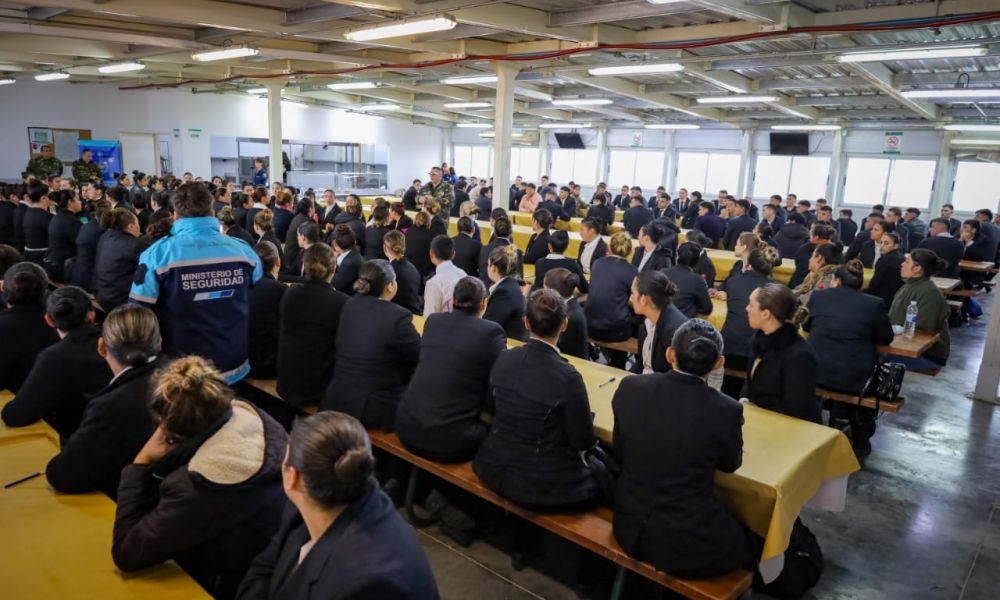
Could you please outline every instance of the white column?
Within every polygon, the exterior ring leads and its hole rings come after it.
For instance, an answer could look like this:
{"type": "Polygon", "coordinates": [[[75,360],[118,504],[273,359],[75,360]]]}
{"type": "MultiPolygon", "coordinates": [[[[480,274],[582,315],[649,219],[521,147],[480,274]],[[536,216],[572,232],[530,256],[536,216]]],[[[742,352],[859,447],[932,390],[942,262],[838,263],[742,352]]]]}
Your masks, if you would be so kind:
{"type": "Polygon", "coordinates": [[[929,207],[929,215],[923,220],[927,221],[934,216],[939,215],[941,206],[948,202],[953,182],[954,164],[950,145],[951,133],[941,130],[940,135],[941,143],[938,162],[936,167],[934,188],[929,207]]]}
{"type": "Polygon", "coordinates": [[[442,127],[442,138],[441,153],[442,161],[447,163],[453,167],[454,154],[453,135],[453,126],[442,127]]]}
{"type": "Polygon", "coordinates": [[[607,180],[609,171],[609,157],[608,134],[608,129],[606,125],[597,128],[597,143],[598,159],[596,167],[595,182],[595,189],[597,183],[607,180]]]}
{"type": "Polygon", "coordinates": [[[496,95],[494,152],[493,163],[493,208],[503,207],[507,205],[507,192],[510,186],[511,139],[512,134],[514,93],[515,79],[520,69],[519,65],[502,61],[493,61],[493,68],[498,78],[496,95]]]}
{"type": "Polygon", "coordinates": [[[743,128],[741,132],[740,157],[738,187],[734,195],[738,198],[742,198],[750,193],[751,183],[751,179],[753,172],[753,138],[755,130],[752,128],[743,128]]]}
{"type": "Polygon", "coordinates": [[[676,133],[674,130],[664,130],[663,155],[663,177],[664,185],[672,198],[675,198],[677,193],[676,182],[677,177],[676,170],[676,149],[675,145],[676,133]]]}
{"type": "Polygon", "coordinates": [[[846,162],[845,146],[847,134],[846,130],[843,129],[835,131],[834,136],[828,179],[826,190],[826,198],[829,204],[833,209],[839,206],[845,201],[842,197],[843,189],[843,184],[846,162]]]}
{"type": "Polygon", "coordinates": [[[549,155],[549,137],[548,130],[539,128],[539,141],[538,145],[539,153],[539,160],[538,177],[535,181],[536,185],[542,175],[548,175],[549,155]]]}
{"type": "Polygon", "coordinates": [[[972,398],[1000,405],[997,395],[998,384],[1000,384],[1000,310],[993,309],[991,315],[983,354],[975,388],[972,398]]]}
{"type": "Polygon", "coordinates": [[[263,84],[268,90],[268,128],[269,158],[268,171],[270,179],[269,183],[280,182],[283,168],[282,151],[282,120],[281,91],[286,83],[286,78],[266,79],[263,84]]]}

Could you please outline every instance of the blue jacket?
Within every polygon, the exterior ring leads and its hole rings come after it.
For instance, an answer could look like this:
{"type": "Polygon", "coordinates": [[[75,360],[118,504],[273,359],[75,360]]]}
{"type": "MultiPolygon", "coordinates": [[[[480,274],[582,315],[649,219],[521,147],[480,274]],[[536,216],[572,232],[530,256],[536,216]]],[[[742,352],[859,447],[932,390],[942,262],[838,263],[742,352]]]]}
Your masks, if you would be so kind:
{"type": "Polygon", "coordinates": [[[150,305],[159,317],[164,352],[173,356],[196,354],[212,360],[230,385],[248,374],[249,289],[262,278],[262,269],[258,257],[248,245],[219,231],[219,221],[214,217],[190,217],[176,220],[169,235],[141,253],[129,300],[150,305]]]}
{"type": "Polygon", "coordinates": [[[252,182],[255,187],[260,186],[267,186],[268,173],[266,169],[254,170],[252,182]]]}

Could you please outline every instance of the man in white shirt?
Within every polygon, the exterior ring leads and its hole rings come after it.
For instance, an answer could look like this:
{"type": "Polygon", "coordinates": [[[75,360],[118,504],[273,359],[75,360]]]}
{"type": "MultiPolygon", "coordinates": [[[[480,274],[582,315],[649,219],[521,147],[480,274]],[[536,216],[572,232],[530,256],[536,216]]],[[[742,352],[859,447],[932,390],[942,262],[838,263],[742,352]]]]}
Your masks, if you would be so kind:
{"type": "Polygon", "coordinates": [[[455,252],[454,240],[444,235],[438,235],[432,240],[429,254],[431,262],[436,266],[435,275],[426,282],[424,297],[424,309],[423,316],[427,317],[436,312],[451,312],[454,289],[458,281],[468,275],[452,263],[455,252]]]}

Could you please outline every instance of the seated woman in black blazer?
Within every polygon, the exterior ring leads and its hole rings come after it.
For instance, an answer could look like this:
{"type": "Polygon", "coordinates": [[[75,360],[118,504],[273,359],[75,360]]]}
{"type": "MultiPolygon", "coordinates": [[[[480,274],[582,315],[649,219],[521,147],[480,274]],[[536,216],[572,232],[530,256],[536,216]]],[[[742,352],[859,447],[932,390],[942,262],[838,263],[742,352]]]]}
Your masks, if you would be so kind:
{"type": "Polygon", "coordinates": [[[243,227],[241,223],[245,223],[245,217],[240,215],[231,207],[224,207],[217,216],[221,225],[222,230],[227,236],[242,240],[253,248],[254,242],[252,234],[243,227]]]}
{"type": "Polygon", "coordinates": [[[589,344],[586,317],[578,299],[574,296],[574,291],[578,285],[579,275],[564,268],[555,268],[547,271],[543,283],[545,289],[552,289],[561,295],[567,304],[567,329],[560,334],[557,346],[562,354],[589,360],[589,344]]]}
{"type": "Polygon", "coordinates": [[[452,312],[432,314],[426,321],[421,339],[420,360],[399,406],[396,418],[396,431],[404,445],[414,453],[433,461],[451,463],[471,460],[489,430],[479,416],[490,409],[489,373],[498,356],[506,347],[506,336],[499,324],[481,318],[486,306],[487,295],[485,287],[477,277],[466,277],[459,280],[454,289],[452,312]]]}
{"type": "Polygon", "coordinates": [[[421,212],[425,212],[430,218],[428,226],[435,236],[440,235],[448,236],[448,221],[449,215],[441,215],[441,204],[436,200],[429,197],[424,200],[421,212]]]}
{"type": "MultiPolygon", "coordinates": [[[[769,246],[764,249],[754,249],[749,252],[743,270],[722,283],[714,297],[727,301],[727,316],[721,331],[724,342],[724,350],[727,366],[740,370],[746,370],[750,353],[750,342],[753,332],[748,320],[747,308],[752,292],[758,288],[772,281],[770,277],[777,252],[769,246]]],[[[738,387],[733,393],[738,392],[738,387]]]]}
{"type": "Polygon", "coordinates": [[[716,279],[716,269],[707,252],[707,248],[711,247],[711,240],[701,232],[696,230],[689,230],[685,235],[685,241],[699,245],[702,249],[698,259],[697,265],[693,267],[693,271],[702,277],[708,289],[714,288],[716,279]]]}
{"type": "Polygon", "coordinates": [[[497,323],[502,327],[509,338],[524,341],[528,338],[524,322],[526,302],[519,283],[516,279],[520,256],[517,248],[512,243],[504,246],[497,246],[490,252],[487,269],[489,279],[493,282],[489,289],[490,295],[483,318],[497,323]]]}
{"type": "Polygon", "coordinates": [[[49,223],[48,232],[48,250],[44,262],[45,268],[51,280],[59,282],[65,282],[65,262],[76,255],[76,239],[83,224],[80,217],[83,209],[82,201],[75,190],[62,190],[49,195],[59,210],[49,223]]]}
{"type": "Polygon", "coordinates": [[[305,283],[290,287],[281,299],[277,371],[277,391],[283,401],[297,408],[313,407],[319,404],[326,386],[332,377],[336,358],[336,341],[342,310],[348,299],[347,295],[333,288],[331,284],[336,268],[334,253],[326,244],[316,243],[304,253],[303,270],[305,283]]]}
{"type": "Polygon", "coordinates": [[[677,287],[661,271],[647,270],[639,273],[633,281],[630,298],[633,311],[644,320],[639,327],[637,338],[639,351],[632,369],[635,374],[661,373],[669,370],[670,366],[666,358],[666,350],[670,345],[675,331],[689,319],[671,303],[677,287]]]}
{"type": "Polygon", "coordinates": [[[871,268],[876,264],[881,255],[882,251],[881,243],[883,235],[890,233],[895,234],[895,226],[887,221],[880,219],[875,221],[870,231],[867,239],[860,244],[851,244],[845,255],[845,260],[859,259],[866,268],[871,268]]]}
{"type": "Polygon", "coordinates": [[[676,265],[662,272],[674,283],[676,290],[672,303],[686,317],[691,318],[698,314],[711,314],[713,307],[705,280],[702,275],[695,272],[702,252],[702,246],[692,242],[685,242],[678,247],[676,265]]]}
{"type": "MultiPolygon", "coordinates": [[[[816,379],[817,385],[857,396],[861,394],[878,360],[878,346],[891,344],[895,336],[882,300],[860,292],[864,274],[863,264],[856,259],[838,267],[831,288],[814,292],[808,304],[809,315],[802,327],[810,333],[808,341],[816,353],[819,366],[816,379]]],[[[855,448],[870,449],[869,441],[875,430],[876,410],[836,403],[835,410],[837,415],[850,421],[852,438],[855,448]]]]}
{"type": "Polygon", "coordinates": [[[121,471],[113,533],[112,558],[118,569],[129,573],[173,559],[215,598],[232,598],[252,559],[264,549],[279,526],[284,498],[281,469],[287,441],[286,431],[265,412],[238,398],[208,361],[197,356],[189,356],[175,360],[156,373],[151,409],[158,426],[131,463],[121,471]]]}
{"type": "Polygon", "coordinates": [[[112,311],[104,321],[96,350],[103,358],[112,375],[110,382],[87,403],[80,426],[62,445],[60,453],[51,459],[45,470],[48,481],[55,490],[65,493],[85,493],[99,490],[114,498],[117,494],[120,474],[142,448],[157,427],[148,408],[152,399],[151,377],[164,363],[157,358],[161,350],[161,339],[156,315],[150,309],[138,304],[126,304],[112,311]]]}
{"type": "Polygon", "coordinates": [[[272,211],[266,207],[257,211],[253,218],[253,230],[256,235],[257,243],[264,241],[270,242],[277,248],[280,254],[281,248],[281,244],[275,232],[273,223],[274,215],[272,211]]]}
{"type": "Polygon", "coordinates": [[[896,293],[903,285],[903,280],[900,273],[905,257],[900,251],[899,246],[900,242],[898,234],[893,233],[883,233],[879,241],[880,253],[874,267],[874,271],[867,287],[864,291],[868,294],[882,299],[886,310],[891,306],[896,293]]]}
{"type": "Polygon", "coordinates": [[[80,288],[67,286],[53,291],[46,300],[45,322],[58,331],[60,341],[46,348],[39,353],[29,374],[12,401],[3,407],[2,418],[11,427],[27,426],[43,418],[64,438],[72,434],[78,427],[90,397],[104,387],[113,375],[98,351],[99,330],[94,324],[95,312],[91,305],[90,296],[80,288]]]}
{"type": "Polygon", "coordinates": [[[252,562],[237,594],[240,600],[298,599],[317,598],[340,600],[367,598],[405,598],[415,600],[437,600],[438,592],[429,564],[411,527],[399,516],[392,502],[373,479],[374,460],[365,430],[356,419],[338,412],[323,412],[296,423],[289,440],[282,470],[285,492],[290,502],[284,511],[279,530],[270,543],[252,562]]]}
{"type": "Polygon", "coordinates": [[[45,301],[49,280],[44,270],[36,264],[25,261],[16,264],[7,269],[0,284],[0,288],[6,300],[6,308],[0,311],[0,339],[6,342],[0,344],[0,389],[6,389],[16,394],[31,371],[37,356],[41,351],[59,340],[58,333],[45,322],[45,301]],[[16,343],[9,342],[16,339],[16,343]]]}
{"type": "MultiPolygon", "coordinates": [[[[278,351],[280,336],[280,308],[283,297],[289,287],[277,280],[281,265],[280,251],[274,243],[265,240],[258,243],[254,248],[255,252],[260,260],[264,274],[261,280],[251,288],[249,303],[249,340],[248,359],[250,364],[252,377],[268,379],[274,378],[277,373],[278,351]]],[[[271,212],[265,208],[258,216],[264,212],[271,212]]]]}
{"type": "Polygon", "coordinates": [[[550,232],[549,228],[553,225],[553,215],[547,209],[540,209],[533,212],[531,228],[533,232],[529,238],[524,256],[524,264],[535,264],[538,260],[544,258],[549,252],[550,232]]]}
{"type": "Polygon", "coordinates": [[[395,274],[388,261],[377,259],[364,262],[354,287],[356,292],[343,307],[336,336],[336,361],[333,377],[326,390],[321,405],[322,409],[344,412],[357,418],[368,428],[379,428],[393,432],[397,407],[419,359],[420,349],[420,337],[413,324],[413,316],[411,312],[391,302],[397,290],[395,274]]]}
{"type": "Polygon", "coordinates": [[[406,259],[406,238],[403,233],[392,229],[386,233],[383,239],[383,251],[390,263],[396,275],[397,291],[392,301],[415,314],[422,314],[422,305],[419,295],[419,291],[422,286],[422,281],[420,273],[412,263],[406,259]]]}
{"type": "Polygon", "coordinates": [[[102,225],[106,230],[97,247],[95,271],[95,297],[105,312],[127,302],[141,253],[148,247],[148,243],[142,238],[137,217],[126,208],[117,208],[108,212],[102,225]]]}
{"type": "Polygon", "coordinates": [[[495,407],[495,418],[490,432],[473,461],[473,469],[485,486],[508,499],[540,511],[557,511],[588,504],[595,499],[598,489],[596,481],[580,454],[595,445],[596,439],[593,429],[587,391],[582,376],[558,351],[556,346],[560,332],[567,327],[566,303],[556,291],[543,289],[534,292],[528,297],[526,320],[531,337],[525,345],[502,352],[492,370],[489,381],[495,407]]]}
{"type": "Polygon", "coordinates": [[[423,289],[423,280],[434,274],[435,268],[430,259],[430,243],[437,234],[430,229],[430,215],[424,211],[420,211],[415,215],[413,225],[405,231],[405,257],[417,269],[421,276],[421,293],[423,289]]]}
{"type": "Polygon", "coordinates": [[[815,394],[818,360],[812,348],[799,334],[799,325],[809,312],[797,304],[794,294],[787,286],[779,283],[768,283],[752,292],[746,311],[750,327],[756,330],[752,338],[746,378],[740,397],[761,407],[812,422],[821,423],[821,405],[815,394]]]}
{"type": "Polygon", "coordinates": [[[364,255],[366,259],[387,259],[383,249],[384,235],[392,229],[389,218],[389,210],[387,205],[373,207],[371,214],[371,219],[368,224],[365,233],[364,246],[364,255]]]}
{"type": "MultiPolygon", "coordinates": [[[[631,254],[632,244],[630,236],[625,232],[616,232],[611,238],[608,255],[593,262],[591,270],[590,292],[584,310],[587,320],[588,333],[591,338],[603,342],[618,342],[627,340],[635,334],[633,323],[634,316],[628,304],[631,293],[632,283],[638,273],[636,267],[628,262],[627,257],[631,254]]],[[[612,366],[623,369],[628,355],[622,351],[612,350],[607,352],[612,366]]]]}
{"type": "Polygon", "coordinates": [[[536,262],[534,283],[532,290],[541,289],[545,275],[550,270],[556,268],[564,268],[576,274],[578,278],[578,288],[581,294],[587,294],[589,286],[579,262],[564,255],[569,245],[569,236],[566,231],[556,230],[551,233],[549,241],[549,254],[536,262]]]}
{"type": "Polygon", "coordinates": [[[666,225],[661,221],[654,220],[640,227],[639,234],[637,239],[639,246],[633,256],[631,263],[641,272],[648,270],[661,270],[671,267],[673,263],[673,250],[668,247],[661,245],[668,232],[666,225]]]}
{"type": "Polygon", "coordinates": [[[721,336],[709,322],[697,319],[686,322],[676,332],[665,357],[672,367],[669,372],[627,377],[621,381],[612,401],[614,416],[613,446],[621,466],[614,509],[613,533],[624,550],[635,558],[652,562],[658,569],[677,576],[696,578],[719,576],[740,567],[752,568],[759,551],[756,537],[721,505],[715,490],[716,471],[732,473],[742,465],[743,408],[738,402],[706,385],[707,374],[723,365],[721,336]]]}

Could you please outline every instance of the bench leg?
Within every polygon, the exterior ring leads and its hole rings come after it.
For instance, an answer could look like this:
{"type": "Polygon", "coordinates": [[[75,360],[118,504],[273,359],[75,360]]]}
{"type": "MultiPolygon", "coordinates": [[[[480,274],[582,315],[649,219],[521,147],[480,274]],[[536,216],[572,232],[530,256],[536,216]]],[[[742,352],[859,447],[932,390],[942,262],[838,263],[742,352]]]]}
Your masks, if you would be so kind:
{"type": "Polygon", "coordinates": [[[411,471],[407,487],[405,498],[405,507],[406,513],[411,524],[417,528],[422,528],[430,525],[436,522],[437,518],[424,518],[417,515],[414,509],[416,489],[418,477],[420,470],[416,465],[412,465],[411,471]]]}
{"type": "Polygon", "coordinates": [[[616,570],[616,574],[613,585],[610,600],[619,600],[622,592],[627,571],[624,566],[619,565],[616,570]]]}

